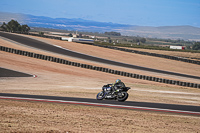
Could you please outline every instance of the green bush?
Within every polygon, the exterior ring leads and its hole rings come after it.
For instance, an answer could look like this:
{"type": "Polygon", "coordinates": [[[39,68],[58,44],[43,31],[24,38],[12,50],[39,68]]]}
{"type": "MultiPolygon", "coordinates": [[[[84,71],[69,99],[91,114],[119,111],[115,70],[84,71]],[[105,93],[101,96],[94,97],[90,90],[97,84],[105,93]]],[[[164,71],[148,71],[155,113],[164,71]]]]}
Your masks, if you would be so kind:
{"type": "Polygon", "coordinates": [[[12,32],[16,32],[27,33],[30,29],[31,28],[27,25],[20,25],[17,21],[13,20],[10,21],[6,24],[4,21],[3,24],[2,23],[1,28],[3,31],[12,32]]]}

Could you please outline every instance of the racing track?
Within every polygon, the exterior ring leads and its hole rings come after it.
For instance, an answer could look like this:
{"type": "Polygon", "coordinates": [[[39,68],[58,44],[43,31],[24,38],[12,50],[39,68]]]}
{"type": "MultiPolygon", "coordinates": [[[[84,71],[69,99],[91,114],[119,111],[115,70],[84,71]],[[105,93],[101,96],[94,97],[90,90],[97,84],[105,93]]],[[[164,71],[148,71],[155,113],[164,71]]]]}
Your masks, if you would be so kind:
{"type": "Polygon", "coordinates": [[[78,58],[93,61],[108,64],[118,66],[129,68],[137,69],[141,70],[154,72],[159,73],[172,75],[185,77],[189,78],[200,79],[200,77],[198,76],[189,75],[185,74],[178,73],[167,71],[150,68],[142,67],[143,66],[138,66],[130,64],[122,63],[123,62],[118,62],[101,58],[96,57],[84,54],[79,53],[65,49],[48,44],[37,40],[26,37],[13,34],[2,32],[0,32],[0,36],[4,37],[22,44],[39,49],[48,51],[64,55],[78,58]]]}
{"type": "MultiPolygon", "coordinates": [[[[124,109],[141,110],[152,111],[167,112],[191,115],[195,115],[200,116],[200,106],[179,105],[169,104],[154,103],[140,102],[127,101],[125,102],[119,102],[112,100],[100,100],[84,98],[79,98],[51,96],[37,95],[16,94],[5,93],[0,93],[0,99],[22,100],[33,101],[47,102],[60,103],[81,105],[98,106],[103,107],[120,108],[124,109]]],[[[0,77],[33,77],[35,76],[31,75],[3,68],[0,68],[0,77]]]]}
{"type": "Polygon", "coordinates": [[[16,71],[3,68],[0,67],[0,77],[34,77],[34,75],[26,74],[27,73],[18,72],[16,71]]]}
{"type": "MultiPolygon", "coordinates": [[[[169,104],[154,103],[140,102],[127,101],[125,102],[119,102],[112,100],[100,100],[84,98],[79,98],[51,96],[37,95],[16,94],[5,93],[0,93],[0,99],[22,100],[32,101],[49,102],[58,103],[82,105],[96,106],[103,107],[120,108],[124,109],[141,110],[152,111],[167,112],[191,115],[195,115],[200,116],[200,106],[179,105],[169,104]]],[[[11,70],[6,69],[4,68],[0,68],[0,72],[2,72],[3,74],[4,72],[3,77],[26,77],[24,76],[31,77],[29,76],[33,77],[33,75],[29,75],[24,73],[18,72],[11,70]]],[[[0,73],[0,77],[1,77],[1,73],[0,73]]]]}
{"type": "Polygon", "coordinates": [[[127,109],[140,110],[164,112],[176,113],[183,114],[200,116],[200,106],[179,105],[171,104],[152,103],[144,102],[132,102],[134,101],[119,102],[112,100],[101,100],[82,98],[63,97],[53,96],[35,95],[15,94],[4,93],[0,93],[0,99],[4,99],[21,100],[33,101],[57,103],[69,104],[84,105],[94,106],[105,107],[118,108],[127,109]]]}

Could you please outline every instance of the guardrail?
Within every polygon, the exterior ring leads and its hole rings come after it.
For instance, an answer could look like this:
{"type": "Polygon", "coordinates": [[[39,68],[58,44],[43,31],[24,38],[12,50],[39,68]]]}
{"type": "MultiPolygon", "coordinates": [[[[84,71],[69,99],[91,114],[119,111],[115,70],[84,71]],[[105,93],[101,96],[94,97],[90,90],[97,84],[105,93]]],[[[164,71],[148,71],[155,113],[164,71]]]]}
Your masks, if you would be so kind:
{"type": "Polygon", "coordinates": [[[157,82],[168,84],[176,85],[181,86],[196,88],[200,88],[200,84],[195,83],[185,82],[174,80],[167,79],[155,77],[143,75],[137,74],[121,71],[111,69],[107,68],[101,67],[85,64],[80,63],[76,62],[74,62],[67,60],[59,58],[36,53],[25,51],[15,49],[2,46],[0,46],[0,51],[8,52],[11,53],[21,55],[38,59],[49,61],[62,64],[69,65],[82,68],[98,71],[99,71],[112,74],[128,77],[133,78],[145,80],[157,82]]]}
{"type": "Polygon", "coordinates": [[[95,44],[88,44],[91,45],[101,47],[107,48],[111,49],[118,50],[126,52],[134,53],[138,54],[151,56],[163,58],[174,60],[179,61],[190,63],[200,65],[200,61],[192,60],[181,57],[171,56],[160,54],[153,53],[140,51],[136,50],[134,50],[122,48],[110,46],[107,46],[95,44]]]}

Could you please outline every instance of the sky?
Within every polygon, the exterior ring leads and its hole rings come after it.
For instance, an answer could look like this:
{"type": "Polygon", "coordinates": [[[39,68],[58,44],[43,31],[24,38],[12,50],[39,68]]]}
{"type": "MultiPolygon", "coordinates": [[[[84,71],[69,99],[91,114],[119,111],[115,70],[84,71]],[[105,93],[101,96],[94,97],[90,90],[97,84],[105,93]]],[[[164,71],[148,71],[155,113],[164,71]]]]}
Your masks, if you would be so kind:
{"type": "Polygon", "coordinates": [[[144,26],[170,26],[189,25],[197,27],[200,27],[200,0],[0,0],[0,12],[20,13],[33,15],[38,16],[44,16],[54,18],[78,18],[102,22],[110,22],[114,23],[135,25],[144,26]]]}

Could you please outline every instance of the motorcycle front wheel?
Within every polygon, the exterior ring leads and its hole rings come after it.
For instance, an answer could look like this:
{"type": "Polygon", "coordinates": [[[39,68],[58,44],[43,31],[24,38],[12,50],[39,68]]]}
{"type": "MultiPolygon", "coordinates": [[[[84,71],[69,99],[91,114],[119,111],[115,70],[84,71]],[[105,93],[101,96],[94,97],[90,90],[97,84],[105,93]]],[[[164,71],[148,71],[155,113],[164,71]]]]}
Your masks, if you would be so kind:
{"type": "Polygon", "coordinates": [[[103,100],[105,96],[105,94],[102,90],[102,92],[99,92],[96,97],[97,100],[103,100]]]}
{"type": "Polygon", "coordinates": [[[122,93],[118,93],[117,99],[118,101],[123,102],[128,98],[128,93],[126,92],[120,92],[122,93]]]}

